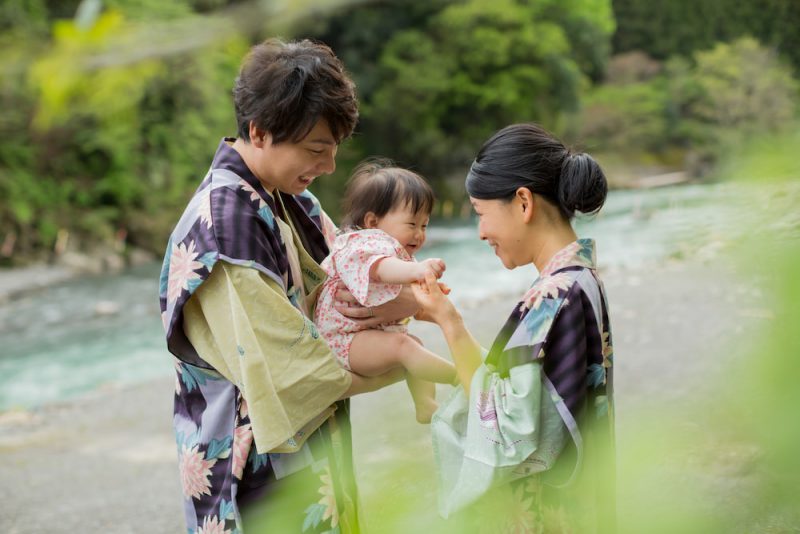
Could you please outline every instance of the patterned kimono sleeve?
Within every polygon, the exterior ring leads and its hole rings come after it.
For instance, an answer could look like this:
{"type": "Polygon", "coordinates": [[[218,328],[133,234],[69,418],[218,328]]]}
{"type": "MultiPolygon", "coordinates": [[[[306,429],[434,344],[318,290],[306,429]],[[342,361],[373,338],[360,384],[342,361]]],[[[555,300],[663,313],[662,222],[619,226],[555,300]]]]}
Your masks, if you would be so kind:
{"type": "Polygon", "coordinates": [[[378,232],[353,232],[339,237],[342,247],[336,247],[334,260],[338,276],[361,305],[366,306],[377,306],[390,301],[397,297],[402,289],[402,284],[388,284],[370,280],[370,270],[375,263],[387,257],[397,257],[399,252],[395,241],[387,235],[381,236],[378,232]]]}
{"type": "Polygon", "coordinates": [[[348,388],[352,380],[350,374],[341,368],[326,343],[319,335],[313,323],[291,304],[277,283],[253,269],[221,261],[216,266],[206,282],[199,288],[185,307],[186,320],[184,326],[187,336],[202,358],[238,387],[247,403],[256,447],[259,453],[267,452],[284,442],[338,399],[348,388]]]}
{"type": "MultiPolygon", "coordinates": [[[[475,501],[490,490],[519,478],[549,469],[554,463],[566,441],[567,434],[550,396],[542,386],[542,366],[539,360],[512,367],[507,377],[503,377],[490,366],[482,365],[473,377],[469,400],[461,386],[435,415],[432,425],[434,448],[440,483],[439,512],[445,517],[475,501]]],[[[517,351],[531,351],[534,347],[527,346],[511,349],[517,351]]]]}

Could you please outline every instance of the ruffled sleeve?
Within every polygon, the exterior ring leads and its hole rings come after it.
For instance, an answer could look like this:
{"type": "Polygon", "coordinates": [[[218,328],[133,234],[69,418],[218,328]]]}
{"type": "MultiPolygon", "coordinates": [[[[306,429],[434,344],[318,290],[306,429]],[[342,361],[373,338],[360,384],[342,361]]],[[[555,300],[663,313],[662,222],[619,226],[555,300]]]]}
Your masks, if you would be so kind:
{"type": "Polygon", "coordinates": [[[333,404],[350,386],[352,378],[339,364],[311,321],[289,302],[280,286],[273,280],[253,269],[221,261],[215,267],[208,279],[196,292],[185,306],[184,331],[200,356],[239,388],[247,402],[257,451],[261,453],[268,452],[295,435],[298,430],[333,404]]]}
{"type": "Polygon", "coordinates": [[[364,230],[349,233],[339,236],[336,241],[331,258],[322,265],[331,277],[338,276],[361,305],[369,307],[377,306],[390,301],[397,297],[402,289],[402,284],[388,284],[370,280],[370,270],[377,261],[389,257],[409,258],[397,241],[382,231],[364,230]]]}

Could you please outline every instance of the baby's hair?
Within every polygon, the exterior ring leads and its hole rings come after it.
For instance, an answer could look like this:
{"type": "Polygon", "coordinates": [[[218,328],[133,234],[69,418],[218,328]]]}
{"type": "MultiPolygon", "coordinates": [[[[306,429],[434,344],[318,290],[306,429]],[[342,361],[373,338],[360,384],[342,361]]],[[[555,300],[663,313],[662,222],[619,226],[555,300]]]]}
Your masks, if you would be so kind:
{"type": "Polygon", "coordinates": [[[432,212],[435,201],[434,192],[424,178],[410,170],[398,167],[390,160],[383,158],[370,158],[358,164],[347,184],[343,202],[343,214],[342,229],[346,231],[356,228],[363,228],[365,217],[369,211],[381,218],[394,209],[408,205],[414,214],[422,212],[428,214],[432,212]]]}

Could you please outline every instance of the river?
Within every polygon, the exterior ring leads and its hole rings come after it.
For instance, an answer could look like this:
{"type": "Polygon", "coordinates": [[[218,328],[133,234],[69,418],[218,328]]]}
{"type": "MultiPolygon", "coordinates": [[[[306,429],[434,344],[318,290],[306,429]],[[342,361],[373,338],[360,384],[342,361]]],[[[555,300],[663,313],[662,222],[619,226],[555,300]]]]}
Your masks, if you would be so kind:
{"type": "MultiPolygon", "coordinates": [[[[159,263],[130,269],[120,274],[82,277],[21,296],[0,306],[0,409],[29,408],[64,400],[98,389],[139,382],[167,375],[172,372],[172,360],[165,347],[157,297],[159,263]]],[[[611,193],[601,214],[594,218],[577,220],[576,227],[579,236],[596,238],[601,270],[636,270],[683,255],[697,253],[699,246],[728,235],[736,215],[733,203],[727,202],[736,192],[728,184],[676,186],[654,190],[616,191],[611,193]]],[[[489,247],[477,239],[476,222],[472,221],[431,225],[426,246],[418,257],[442,257],[448,265],[444,280],[452,289],[451,296],[458,306],[476,306],[487,299],[522,293],[537,275],[532,267],[506,271],[489,247]]]]}

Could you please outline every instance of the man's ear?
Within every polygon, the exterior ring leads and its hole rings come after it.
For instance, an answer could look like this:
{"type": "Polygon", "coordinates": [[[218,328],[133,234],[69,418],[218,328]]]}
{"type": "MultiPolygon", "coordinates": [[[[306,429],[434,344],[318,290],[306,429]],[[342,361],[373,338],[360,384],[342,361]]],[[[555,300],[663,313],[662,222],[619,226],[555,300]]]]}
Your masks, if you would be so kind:
{"type": "Polygon", "coordinates": [[[370,211],[365,214],[364,219],[364,228],[373,229],[377,227],[378,222],[378,218],[375,213],[370,211]]]}
{"type": "Polygon", "coordinates": [[[523,220],[526,224],[530,222],[536,211],[537,198],[527,187],[519,187],[515,193],[516,208],[520,210],[523,220]]]}
{"type": "Polygon", "coordinates": [[[250,121],[249,128],[249,133],[251,144],[258,148],[264,148],[264,146],[271,144],[271,135],[265,130],[261,129],[256,126],[254,121],[250,121]]]}

